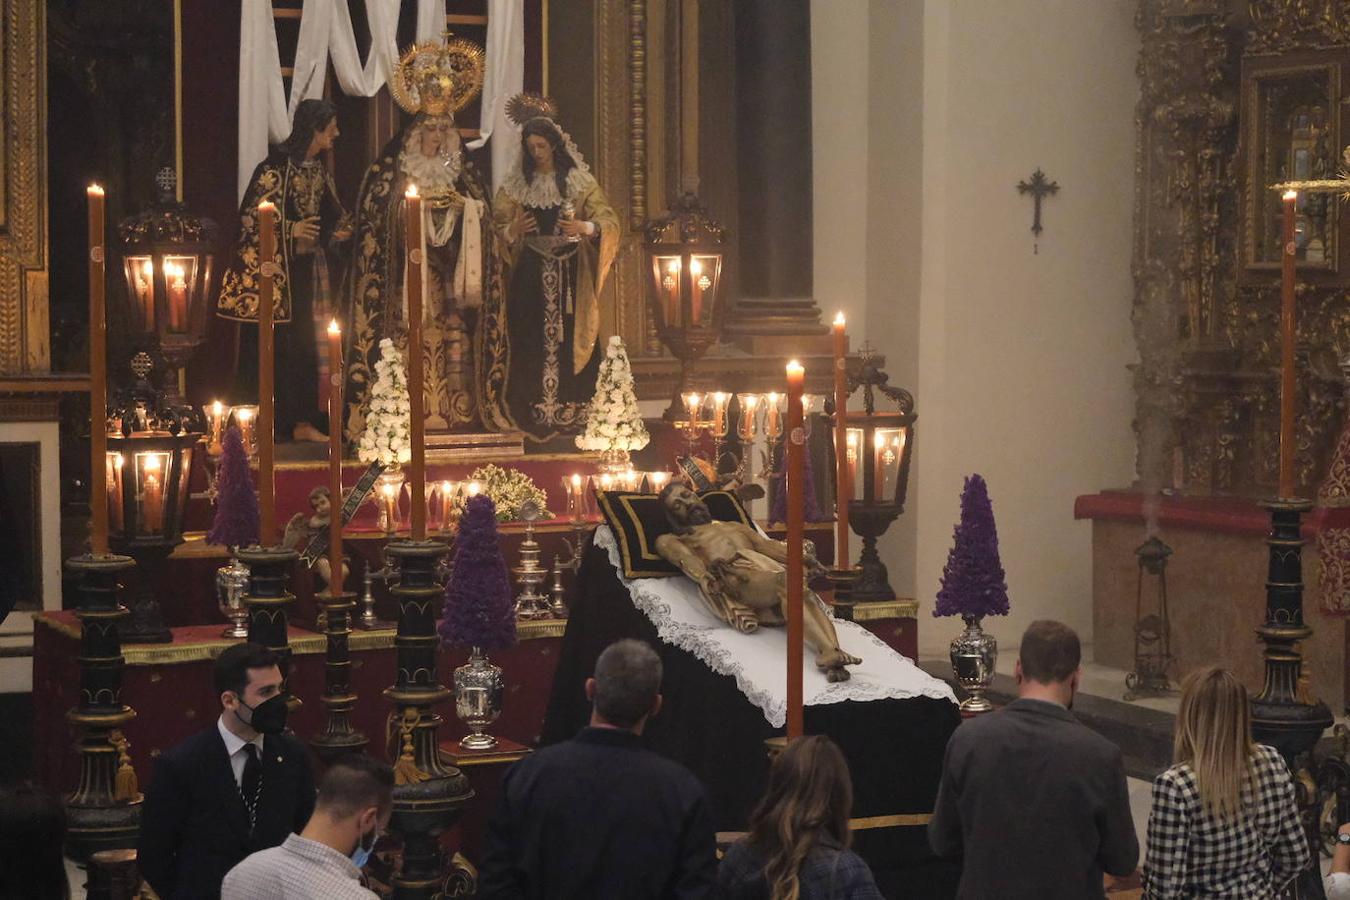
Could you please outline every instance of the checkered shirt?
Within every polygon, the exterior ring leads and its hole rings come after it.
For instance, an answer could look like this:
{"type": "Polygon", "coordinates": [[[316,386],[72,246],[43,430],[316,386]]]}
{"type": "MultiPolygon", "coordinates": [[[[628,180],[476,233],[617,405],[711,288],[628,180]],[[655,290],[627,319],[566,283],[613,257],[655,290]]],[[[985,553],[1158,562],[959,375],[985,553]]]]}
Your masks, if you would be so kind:
{"type": "Polygon", "coordinates": [[[1178,764],[1160,774],[1154,781],[1147,833],[1147,850],[1144,872],[1145,899],[1154,900],[1188,897],[1270,898],[1288,884],[1310,861],[1310,853],[1296,803],[1294,784],[1285,763],[1275,749],[1258,744],[1253,757],[1254,792],[1245,798],[1243,814],[1235,820],[1219,821],[1203,808],[1194,772],[1188,764],[1178,764]]]}
{"type": "Polygon", "coordinates": [[[253,853],[229,871],[223,882],[221,900],[379,900],[378,896],[360,884],[361,872],[350,859],[331,847],[292,833],[281,846],[253,853]]]}

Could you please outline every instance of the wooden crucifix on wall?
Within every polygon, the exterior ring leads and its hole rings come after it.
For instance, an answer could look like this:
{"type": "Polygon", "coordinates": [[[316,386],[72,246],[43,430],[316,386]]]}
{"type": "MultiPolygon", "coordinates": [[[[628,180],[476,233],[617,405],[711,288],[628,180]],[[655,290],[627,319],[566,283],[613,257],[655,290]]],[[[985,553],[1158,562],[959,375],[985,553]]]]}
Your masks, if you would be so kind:
{"type": "Polygon", "coordinates": [[[1034,205],[1033,221],[1031,229],[1036,240],[1033,246],[1033,252],[1038,254],[1038,238],[1043,229],[1041,220],[1042,202],[1045,197],[1056,194],[1059,189],[1058,183],[1047,178],[1039,166],[1029,180],[1023,180],[1018,183],[1017,189],[1020,194],[1032,194],[1034,205]]]}

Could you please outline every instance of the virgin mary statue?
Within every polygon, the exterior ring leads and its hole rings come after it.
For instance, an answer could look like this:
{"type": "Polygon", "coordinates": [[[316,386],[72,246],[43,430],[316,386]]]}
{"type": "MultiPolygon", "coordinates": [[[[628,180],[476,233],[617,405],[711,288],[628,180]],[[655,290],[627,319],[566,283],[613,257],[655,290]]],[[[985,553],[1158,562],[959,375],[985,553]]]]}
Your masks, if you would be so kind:
{"type": "Polygon", "coordinates": [[[507,103],[507,114],[520,128],[520,155],[495,195],[492,214],[498,259],[507,289],[499,296],[485,296],[480,325],[479,379],[485,423],[496,430],[518,430],[537,443],[581,430],[599,367],[599,295],[619,246],[621,224],[570,136],[560,127],[552,100],[524,93],[507,103]]]}
{"type": "Polygon", "coordinates": [[[472,346],[473,324],[485,296],[496,290],[486,182],[463,149],[453,115],[477,95],[483,79],[483,50],[466,40],[417,44],[403,55],[388,84],[395,101],[414,117],[369,167],[358,194],[354,248],[349,284],[349,317],[347,437],[356,442],[365,428],[381,339],[390,338],[406,354],[408,305],[405,295],[405,263],[408,257],[406,191],[415,186],[422,199],[424,247],[423,316],[426,428],[432,432],[476,427],[478,417],[472,346]]]}

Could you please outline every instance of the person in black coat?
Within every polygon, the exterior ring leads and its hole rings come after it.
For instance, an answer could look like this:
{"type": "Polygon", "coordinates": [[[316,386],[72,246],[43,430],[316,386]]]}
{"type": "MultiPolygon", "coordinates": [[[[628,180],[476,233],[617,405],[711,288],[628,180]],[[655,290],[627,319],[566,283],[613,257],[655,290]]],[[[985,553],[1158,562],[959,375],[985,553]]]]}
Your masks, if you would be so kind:
{"type": "Polygon", "coordinates": [[[929,842],[937,856],[962,858],[963,870],[957,898],[999,898],[1003,900],[1076,900],[1104,896],[1103,872],[1122,877],[1134,872],[1140,852],[1131,814],[1121,752],[1114,744],[1085,727],[1069,712],[1078,683],[1081,652],[1078,636],[1061,622],[1033,621],[1023,636],[1016,671],[1020,697],[1004,709],[967,721],[956,730],[948,744],[934,816],[928,827],[929,842]]]}
{"type": "Polygon", "coordinates": [[[594,704],[591,723],[573,739],[540,750],[515,763],[504,776],[499,807],[489,823],[488,848],[480,874],[478,896],[484,900],[531,898],[606,900],[643,900],[647,898],[703,898],[712,888],[716,869],[714,836],[701,783],[684,767],[643,748],[641,736],[646,720],[660,710],[661,662],[651,647],[640,641],[622,639],[601,653],[585,691],[594,704]]]}
{"type": "Polygon", "coordinates": [[[140,872],[163,900],[212,900],[219,897],[224,876],[235,865],[252,852],[280,845],[291,832],[301,832],[315,806],[315,786],[306,749],[292,736],[284,734],[287,708],[278,655],[258,644],[237,644],[226,649],[215,662],[214,676],[223,711],[216,723],[164,753],[158,760],[145,799],[138,852],[140,872]]]}

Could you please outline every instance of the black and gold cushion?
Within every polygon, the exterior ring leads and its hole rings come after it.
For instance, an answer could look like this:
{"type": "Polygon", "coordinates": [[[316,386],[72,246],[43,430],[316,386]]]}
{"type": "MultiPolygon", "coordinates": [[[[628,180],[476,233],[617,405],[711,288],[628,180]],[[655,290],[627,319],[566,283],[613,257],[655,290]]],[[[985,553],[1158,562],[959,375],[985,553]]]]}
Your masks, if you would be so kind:
{"type": "MultiPolygon", "coordinates": [[[[667,577],[682,574],[677,567],[660,557],[656,551],[656,539],[672,530],[659,497],[655,495],[617,491],[596,491],[597,504],[606,522],[614,533],[618,544],[625,578],[667,577]]],[[[727,491],[715,490],[700,494],[715,520],[737,522],[753,527],[753,522],[748,512],[735,495],[727,491]]]]}

